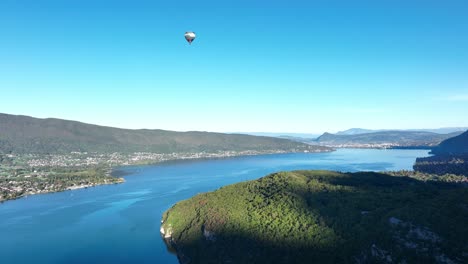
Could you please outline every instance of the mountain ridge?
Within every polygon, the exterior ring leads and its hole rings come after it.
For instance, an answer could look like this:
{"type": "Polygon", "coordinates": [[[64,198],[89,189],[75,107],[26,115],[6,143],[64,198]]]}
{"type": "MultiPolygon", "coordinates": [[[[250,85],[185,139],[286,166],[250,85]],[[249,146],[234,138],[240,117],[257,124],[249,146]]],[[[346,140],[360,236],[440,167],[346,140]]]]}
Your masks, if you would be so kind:
{"type": "Polygon", "coordinates": [[[266,151],[280,150],[285,151],[330,151],[325,148],[312,147],[306,144],[285,139],[257,136],[196,131],[180,132],[158,129],[128,129],[90,124],[77,121],[49,118],[42,119],[21,115],[0,114],[0,151],[19,153],[65,153],[74,151],[87,152],[154,152],[161,153],[194,152],[239,151],[251,150],[266,151]]]}

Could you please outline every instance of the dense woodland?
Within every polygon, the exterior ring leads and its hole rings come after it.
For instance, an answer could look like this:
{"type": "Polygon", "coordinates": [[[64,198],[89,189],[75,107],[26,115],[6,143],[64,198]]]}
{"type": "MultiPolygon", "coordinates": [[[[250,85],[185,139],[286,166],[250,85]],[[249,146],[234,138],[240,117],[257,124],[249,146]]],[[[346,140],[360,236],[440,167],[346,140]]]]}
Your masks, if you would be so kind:
{"type": "Polygon", "coordinates": [[[449,174],[462,175],[468,175],[468,154],[464,154],[462,155],[437,155],[429,157],[421,158],[417,158],[415,163],[413,167],[415,171],[423,172],[425,173],[441,175],[449,174]]]}
{"type": "Polygon", "coordinates": [[[369,172],[353,173],[344,173],[325,171],[296,171],[277,173],[252,181],[226,186],[214,192],[201,194],[178,203],[164,214],[162,228],[169,246],[176,250],[181,263],[464,263],[468,263],[468,190],[463,184],[442,182],[428,179],[424,181],[393,172],[393,175],[369,172]]]}

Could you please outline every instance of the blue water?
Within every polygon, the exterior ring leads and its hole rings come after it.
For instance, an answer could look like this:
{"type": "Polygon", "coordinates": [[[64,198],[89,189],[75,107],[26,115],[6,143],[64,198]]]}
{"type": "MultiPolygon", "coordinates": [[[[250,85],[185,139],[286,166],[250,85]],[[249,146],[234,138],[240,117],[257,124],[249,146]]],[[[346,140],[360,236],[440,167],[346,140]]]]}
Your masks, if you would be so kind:
{"type": "Polygon", "coordinates": [[[178,201],[189,198],[197,193],[211,191],[228,184],[259,178],[269,173],[282,170],[311,169],[326,169],[344,171],[373,170],[371,171],[410,169],[416,157],[427,156],[428,150],[389,150],[341,149],[333,153],[268,155],[223,159],[173,162],[152,166],[129,167],[124,169],[134,174],[125,177],[127,183],[50,194],[36,195],[0,204],[0,263],[119,263],[178,263],[176,257],[168,252],[159,234],[160,222],[162,213],[178,201]]]}

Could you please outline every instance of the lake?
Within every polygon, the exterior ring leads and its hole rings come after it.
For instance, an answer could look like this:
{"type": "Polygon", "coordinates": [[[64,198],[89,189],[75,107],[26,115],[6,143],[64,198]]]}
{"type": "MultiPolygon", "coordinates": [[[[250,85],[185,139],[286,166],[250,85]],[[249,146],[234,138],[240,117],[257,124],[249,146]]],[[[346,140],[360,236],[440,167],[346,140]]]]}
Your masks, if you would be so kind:
{"type": "Polygon", "coordinates": [[[32,196],[0,204],[0,260],[1,264],[14,263],[136,263],[178,263],[176,256],[168,252],[159,232],[162,213],[178,201],[189,198],[197,193],[211,191],[228,184],[255,179],[276,171],[304,169],[322,169],[355,172],[360,170],[373,171],[411,169],[416,157],[428,156],[428,150],[386,150],[364,149],[340,149],[330,153],[306,154],[283,154],[252,156],[224,159],[183,161],[163,163],[158,165],[129,167],[121,169],[133,174],[125,176],[126,183],[64,192],[32,196]]]}

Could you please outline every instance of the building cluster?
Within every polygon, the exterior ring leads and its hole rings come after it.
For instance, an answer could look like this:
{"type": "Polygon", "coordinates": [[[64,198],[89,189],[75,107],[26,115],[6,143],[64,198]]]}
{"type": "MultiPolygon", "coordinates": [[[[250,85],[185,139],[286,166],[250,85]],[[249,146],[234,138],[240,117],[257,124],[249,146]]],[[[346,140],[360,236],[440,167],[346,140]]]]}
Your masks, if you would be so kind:
{"type": "Polygon", "coordinates": [[[30,154],[26,162],[28,166],[33,168],[46,167],[86,167],[100,165],[118,166],[131,165],[148,164],[174,160],[198,159],[209,158],[222,158],[238,156],[251,155],[284,153],[286,152],[281,150],[265,151],[245,150],[247,151],[220,151],[212,153],[208,152],[180,153],[163,153],[137,152],[128,154],[122,153],[112,153],[106,154],[82,152],[73,152],[69,154],[39,155],[30,154]]]}
{"type": "Polygon", "coordinates": [[[402,146],[400,144],[392,143],[347,143],[343,144],[322,144],[325,146],[336,148],[359,148],[378,149],[387,149],[391,148],[400,147],[402,146]]]}

